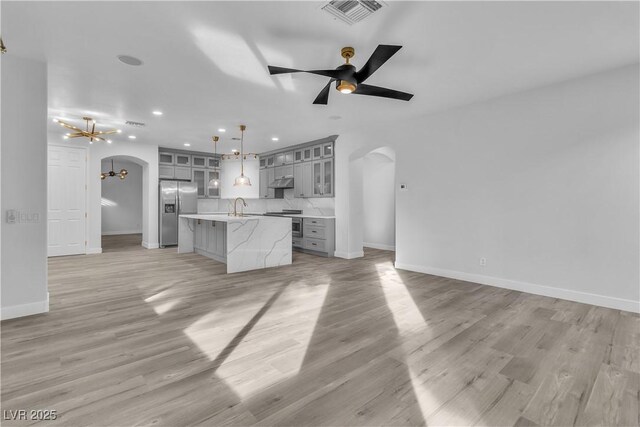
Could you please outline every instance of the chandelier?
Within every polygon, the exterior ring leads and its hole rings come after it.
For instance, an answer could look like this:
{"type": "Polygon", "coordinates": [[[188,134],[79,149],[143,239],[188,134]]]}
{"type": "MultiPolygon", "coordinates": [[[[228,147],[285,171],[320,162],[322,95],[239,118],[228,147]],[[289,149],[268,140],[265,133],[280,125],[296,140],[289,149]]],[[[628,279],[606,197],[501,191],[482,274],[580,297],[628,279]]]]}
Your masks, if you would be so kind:
{"type": "Polygon", "coordinates": [[[122,180],[124,180],[128,174],[128,172],[125,168],[121,169],[119,173],[114,172],[113,158],[111,161],[111,170],[108,172],[102,172],[100,176],[101,180],[106,180],[107,176],[111,177],[115,177],[116,175],[122,180]]]}
{"type": "Polygon", "coordinates": [[[92,144],[94,140],[99,141],[107,141],[103,136],[115,133],[121,133],[121,130],[117,129],[110,130],[106,131],[95,131],[96,122],[93,118],[89,117],[82,117],[86,122],[86,128],[85,130],[64,122],[58,119],[54,119],[53,121],[68,129],[75,131],[76,132],[65,134],[63,138],[65,139],[83,137],[89,138],[90,143],[92,144]],[[90,122],[93,122],[90,130],[90,122]]]}

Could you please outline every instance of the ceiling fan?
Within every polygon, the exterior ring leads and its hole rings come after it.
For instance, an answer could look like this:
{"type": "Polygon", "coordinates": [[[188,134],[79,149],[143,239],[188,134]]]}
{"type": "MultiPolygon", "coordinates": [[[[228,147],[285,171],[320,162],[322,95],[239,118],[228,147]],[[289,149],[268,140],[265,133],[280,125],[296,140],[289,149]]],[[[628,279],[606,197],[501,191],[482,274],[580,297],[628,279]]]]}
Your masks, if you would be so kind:
{"type": "Polygon", "coordinates": [[[76,131],[73,133],[67,133],[64,137],[65,139],[70,138],[84,137],[89,138],[91,144],[94,140],[101,141],[105,141],[107,140],[101,136],[117,133],[121,133],[121,130],[117,129],[110,130],[106,131],[95,131],[96,121],[90,117],[82,117],[86,122],[86,130],[83,130],[77,127],[54,118],[54,122],[58,123],[63,127],[76,131]],[[89,122],[92,122],[91,131],[90,129],[89,122]]]}
{"type": "Polygon", "coordinates": [[[379,45],[362,68],[357,71],[355,66],[350,63],[350,59],[354,57],[355,51],[353,47],[346,47],[342,48],[341,53],[342,57],[346,59],[346,63],[339,66],[334,70],[302,70],[272,66],[267,66],[271,75],[304,72],[329,77],[330,79],[326,86],[322,89],[312,104],[317,104],[326,105],[328,101],[329,91],[331,84],[336,80],[336,89],[342,93],[375,96],[408,101],[414,96],[412,94],[376,86],[368,85],[363,83],[379,68],[395,54],[403,46],[389,45],[379,45]]]}

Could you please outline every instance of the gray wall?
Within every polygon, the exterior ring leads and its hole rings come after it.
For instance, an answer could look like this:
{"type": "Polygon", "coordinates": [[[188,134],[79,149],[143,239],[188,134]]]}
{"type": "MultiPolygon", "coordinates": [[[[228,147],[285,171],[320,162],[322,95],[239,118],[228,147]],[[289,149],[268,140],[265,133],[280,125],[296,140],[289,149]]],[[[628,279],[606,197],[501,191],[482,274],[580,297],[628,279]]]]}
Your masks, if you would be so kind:
{"type": "Polygon", "coordinates": [[[2,205],[0,294],[3,319],[48,311],[47,272],[47,225],[46,221],[47,205],[47,96],[46,67],[44,63],[21,59],[9,53],[3,55],[1,61],[1,122],[1,201],[2,205]],[[37,217],[37,222],[6,224],[6,212],[9,208],[24,211],[33,219],[37,217]]]}
{"type": "Polygon", "coordinates": [[[336,178],[345,192],[336,192],[337,238],[336,255],[357,253],[362,247],[360,207],[362,180],[358,181],[356,160],[379,146],[391,145],[396,151],[396,187],[405,182],[409,190],[396,192],[396,264],[402,268],[562,298],[638,311],[640,294],[639,201],[639,69],[638,64],[511,95],[386,127],[373,128],[341,135],[336,153],[336,178]],[[480,265],[480,258],[486,258],[486,265],[480,265]]]}
{"type": "MultiPolygon", "coordinates": [[[[142,166],[129,161],[121,160],[117,156],[114,160],[114,170],[117,174],[122,168],[127,169],[128,173],[126,179],[122,180],[118,177],[108,177],[102,181],[102,235],[142,233],[143,206],[143,197],[142,166]]],[[[103,159],[102,164],[102,171],[107,172],[111,170],[111,159],[103,159]]]]}

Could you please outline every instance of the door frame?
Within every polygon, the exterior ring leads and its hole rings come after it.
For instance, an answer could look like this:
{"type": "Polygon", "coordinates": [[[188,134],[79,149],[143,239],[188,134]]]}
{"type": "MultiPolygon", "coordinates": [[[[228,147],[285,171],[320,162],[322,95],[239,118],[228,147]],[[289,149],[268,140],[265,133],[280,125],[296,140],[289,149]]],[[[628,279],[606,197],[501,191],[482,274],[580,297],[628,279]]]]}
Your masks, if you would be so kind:
{"type": "MultiPolygon", "coordinates": [[[[88,254],[88,240],[89,230],[88,207],[88,176],[89,172],[88,151],[88,147],[82,146],[70,146],[69,144],[55,143],[47,143],[47,186],[49,181],[48,172],[48,153],[49,147],[71,148],[81,150],[84,152],[85,171],[84,182],[84,207],[85,215],[84,238],[85,242],[84,249],[84,254],[88,254]]],[[[47,250],[48,248],[48,231],[49,223],[47,218],[47,250]]],[[[49,196],[47,190],[47,212],[49,208],[49,196]]],[[[54,257],[48,254],[47,253],[47,258],[54,257]]]]}

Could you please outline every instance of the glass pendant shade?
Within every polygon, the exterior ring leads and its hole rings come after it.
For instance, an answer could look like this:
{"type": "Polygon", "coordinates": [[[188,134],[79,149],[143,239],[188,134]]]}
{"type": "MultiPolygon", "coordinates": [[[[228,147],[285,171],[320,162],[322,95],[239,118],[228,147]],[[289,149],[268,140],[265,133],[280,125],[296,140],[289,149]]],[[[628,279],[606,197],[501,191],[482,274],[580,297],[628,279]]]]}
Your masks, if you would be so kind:
{"type": "Polygon", "coordinates": [[[251,182],[249,178],[242,173],[240,176],[236,177],[234,182],[234,186],[251,186],[251,182]]]}

